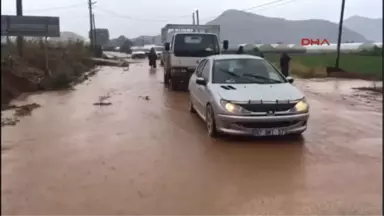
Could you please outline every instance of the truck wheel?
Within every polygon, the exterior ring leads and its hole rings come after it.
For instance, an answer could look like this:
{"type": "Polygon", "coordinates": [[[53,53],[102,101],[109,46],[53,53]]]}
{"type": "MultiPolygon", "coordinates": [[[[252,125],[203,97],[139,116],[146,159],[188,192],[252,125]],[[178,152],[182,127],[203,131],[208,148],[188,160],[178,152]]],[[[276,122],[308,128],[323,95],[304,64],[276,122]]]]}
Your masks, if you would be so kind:
{"type": "Polygon", "coordinates": [[[167,72],[165,70],[164,72],[164,78],[163,79],[164,85],[169,85],[169,76],[167,72]]]}
{"type": "Polygon", "coordinates": [[[178,89],[178,84],[179,84],[176,79],[175,79],[171,77],[169,79],[169,88],[173,91],[177,91],[178,89]]]}

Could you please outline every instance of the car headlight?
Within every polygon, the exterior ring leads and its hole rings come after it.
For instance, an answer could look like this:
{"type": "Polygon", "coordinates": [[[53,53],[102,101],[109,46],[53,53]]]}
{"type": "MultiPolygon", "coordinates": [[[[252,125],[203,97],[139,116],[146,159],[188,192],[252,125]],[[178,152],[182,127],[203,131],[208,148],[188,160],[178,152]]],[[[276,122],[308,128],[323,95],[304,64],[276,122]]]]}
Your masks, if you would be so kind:
{"type": "Polygon", "coordinates": [[[240,106],[224,100],[220,100],[220,102],[224,109],[229,112],[239,114],[244,114],[249,113],[251,112],[247,110],[240,106]]]}
{"type": "Polygon", "coordinates": [[[309,105],[305,99],[300,100],[295,106],[294,109],[295,112],[308,112],[309,110],[309,105]]]}

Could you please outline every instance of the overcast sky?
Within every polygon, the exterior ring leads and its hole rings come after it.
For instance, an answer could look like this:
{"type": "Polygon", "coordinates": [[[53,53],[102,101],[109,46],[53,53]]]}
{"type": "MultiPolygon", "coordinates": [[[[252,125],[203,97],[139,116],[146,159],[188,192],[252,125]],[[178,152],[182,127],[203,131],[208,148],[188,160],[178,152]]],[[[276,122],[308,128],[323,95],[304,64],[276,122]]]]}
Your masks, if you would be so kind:
{"type": "MultiPolygon", "coordinates": [[[[141,35],[155,35],[160,33],[160,28],[169,23],[192,23],[192,11],[199,9],[201,24],[209,21],[228,9],[237,9],[241,10],[256,7],[256,8],[246,11],[265,16],[278,17],[292,20],[309,19],[326,19],[334,22],[338,22],[341,5],[341,0],[282,0],[279,2],[259,7],[256,6],[272,2],[276,2],[276,0],[94,0],[98,2],[94,6],[95,19],[97,28],[108,28],[110,32],[111,37],[116,37],[120,35],[124,35],[131,38],[141,35]]],[[[89,13],[87,4],[88,0],[23,0],[24,15],[59,16],[61,25],[61,31],[71,31],[86,37],[89,27],[89,13]]],[[[383,0],[346,0],[345,13],[345,18],[355,15],[363,16],[373,18],[382,18],[382,8],[383,0]]],[[[16,10],[16,0],[1,0],[1,11],[3,15],[7,14],[14,15],[16,10]]]]}

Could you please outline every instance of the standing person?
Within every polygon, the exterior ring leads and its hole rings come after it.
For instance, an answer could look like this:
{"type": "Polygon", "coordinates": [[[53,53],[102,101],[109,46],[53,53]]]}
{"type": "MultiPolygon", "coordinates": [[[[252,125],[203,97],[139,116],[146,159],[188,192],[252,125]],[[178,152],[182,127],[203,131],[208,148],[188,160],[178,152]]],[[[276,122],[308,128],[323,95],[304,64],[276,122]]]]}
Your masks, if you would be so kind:
{"type": "Polygon", "coordinates": [[[154,68],[158,67],[157,66],[156,64],[157,56],[157,55],[154,48],[151,48],[149,53],[148,55],[149,61],[149,65],[154,68]]]}
{"type": "Polygon", "coordinates": [[[281,55],[280,60],[280,67],[282,72],[286,77],[289,76],[289,64],[291,59],[284,51],[281,55]]]}
{"type": "Polygon", "coordinates": [[[149,65],[154,68],[158,67],[157,66],[156,64],[157,56],[155,49],[152,47],[150,50],[149,55],[148,53],[149,61],[149,65]]]}
{"type": "Polygon", "coordinates": [[[236,54],[244,54],[244,47],[242,46],[240,46],[236,54]]]}

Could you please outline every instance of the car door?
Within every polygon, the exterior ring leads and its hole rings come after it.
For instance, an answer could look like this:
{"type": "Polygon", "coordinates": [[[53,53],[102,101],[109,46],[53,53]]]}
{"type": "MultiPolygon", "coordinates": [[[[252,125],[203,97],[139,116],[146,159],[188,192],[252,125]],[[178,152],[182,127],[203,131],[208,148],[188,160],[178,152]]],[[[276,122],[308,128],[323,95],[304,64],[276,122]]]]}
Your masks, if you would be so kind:
{"type": "Polygon", "coordinates": [[[196,94],[199,99],[200,103],[200,109],[201,113],[205,115],[206,106],[210,99],[209,84],[210,80],[211,66],[211,62],[212,61],[208,60],[207,61],[203,66],[201,76],[205,81],[208,84],[204,86],[202,85],[196,85],[197,91],[196,90],[197,93],[196,94]]]}
{"type": "Polygon", "coordinates": [[[202,76],[202,70],[207,61],[206,59],[202,59],[196,69],[194,73],[191,77],[189,81],[189,89],[191,97],[191,101],[194,105],[196,110],[201,111],[200,106],[201,108],[201,102],[199,98],[198,99],[199,85],[196,84],[196,80],[197,78],[202,76]]]}

